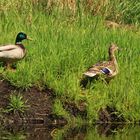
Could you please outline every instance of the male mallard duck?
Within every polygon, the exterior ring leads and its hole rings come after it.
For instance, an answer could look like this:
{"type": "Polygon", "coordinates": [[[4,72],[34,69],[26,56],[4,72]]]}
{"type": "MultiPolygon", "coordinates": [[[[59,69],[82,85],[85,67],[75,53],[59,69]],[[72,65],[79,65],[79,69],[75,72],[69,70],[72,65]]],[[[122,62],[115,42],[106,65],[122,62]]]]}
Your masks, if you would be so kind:
{"type": "Polygon", "coordinates": [[[15,44],[16,45],[10,45],[0,46],[0,61],[6,62],[5,63],[7,68],[10,68],[10,65],[14,62],[15,62],[24,58],[26,54],[26,50],[23,44],[22,45],[22,40],[27,39],[29,39],[25,33],[21,32],[19,32],[16,37],[15,44]]]}
{"type": "Polygon", "coordinates": [[[90,79],[90,82],[95,76],[96,78],[102,75],[106,76],[105,77],[105,80],[108,84],[110,80],[118,74],[118,66],[117,61],[115,55],[115,51],[119,49],[118,48],[115,44],[111,44],[111,46],[109,48],[109,59],[108,61],[104,61],[96,64],[89,68],[84,74],[84,79],[82,79],[81,84],[82,85],[85,87],[90,79]]]}

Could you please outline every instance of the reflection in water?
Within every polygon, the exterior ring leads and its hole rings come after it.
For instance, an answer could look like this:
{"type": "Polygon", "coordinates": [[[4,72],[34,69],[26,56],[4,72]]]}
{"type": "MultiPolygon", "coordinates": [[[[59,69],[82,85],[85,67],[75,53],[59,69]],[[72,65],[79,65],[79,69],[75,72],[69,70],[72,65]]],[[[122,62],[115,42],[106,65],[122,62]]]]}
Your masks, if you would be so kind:
{"type": "Polygon", "coordinates": [[[119,124],[109,123],[106,123],[97,125],[96,126],[98,134],[104,136],[109,137],[107,136],[112,135],[116,133],[124,128],[124,124],[119,124]]]}
{"type": "Polygon", "coordinates": [[[0,129],[0,139],[5,140],[92,140],[93,138],[97,140],[100,139],[100,140],[109,139],[117,140],[124,139],[131,140],[140,139],[140,126],[128,126],[112,124],[101,124],[99,125],[91,126],[83,125],[78,127],[74,127],[68,128],[68,126],[66,126],[62,128],[52,128],[54,127],[49,128],[42,125],[38,125],[22,126],[15,126],[3,128],[0,129]]]}
{"type": "Polygon", "coordinates": [[[27,126],[12,126],[4,128],[2,132],[1,130],[1,138],[5,140],[51,140],[52,138],[50,134],[51,130],[50,129],[45,127],[42,125],[31,125],[27,126]]]}

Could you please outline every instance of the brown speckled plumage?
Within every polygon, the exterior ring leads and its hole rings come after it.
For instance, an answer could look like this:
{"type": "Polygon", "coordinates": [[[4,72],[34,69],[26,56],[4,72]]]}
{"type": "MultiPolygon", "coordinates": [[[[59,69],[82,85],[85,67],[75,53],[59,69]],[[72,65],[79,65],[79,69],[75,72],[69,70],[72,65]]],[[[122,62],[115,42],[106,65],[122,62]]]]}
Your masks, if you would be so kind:
{"type": "Polygon", "coordinates": [[[97,77],[101,75],[104,75],[106,82],[108,82],[114,77],[118,74],[118,66],[117,61],[115,55],[115,51],[119,49],[118,48],[115,44],[111,44],[111,46],[109,48],[109,59],[108,61],[104,61],[96,64],[90,67],[84,74],[84,81],[86,77],[87,78],[90,78],[97,77]]]}

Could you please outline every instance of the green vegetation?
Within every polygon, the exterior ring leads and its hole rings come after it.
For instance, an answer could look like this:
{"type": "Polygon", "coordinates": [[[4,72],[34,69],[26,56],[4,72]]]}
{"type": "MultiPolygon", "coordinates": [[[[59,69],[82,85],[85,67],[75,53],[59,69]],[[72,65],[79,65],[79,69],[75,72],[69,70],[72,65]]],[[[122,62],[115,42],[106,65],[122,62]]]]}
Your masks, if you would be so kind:
{"type": "Polygon", "coordinates": [[[97,117],[97,113],[100,108],[108,105],[114,107],[123,114],[126,119],[131,120],[140,120],[140,90],[139,86],[140,76],[140,54],[139,43],[140,45],[139,36],[140,36],[139,19],[140,7],[134,8],[140,4],[140,2],[133,0],[136,2],[131,3],[132,1],[126,0],[126,3],[120,5],[119,0],[115,0],[116,4],[110,2],[106,7],[104,12],[101,9],[97,17],[92,14],[84,12],[81,3],[77,3],[77,7],[79,4],[79,9],[77,9],[75,14],[60,9],[56,8],[50,10],[48,9],[42,8],[43,0],[35,6],[31,1],[24,1],[23,7],[20,6],[22,2],[21,1],[1,0],[0,10],[1,18],[0,27],[1,33],[0,44],[14,43],[16,34],[20,31],[23,31],[33,38],[33,41],[27,42],[23,42],[28,51],[28,53],[24,60],[17,63],[17,68],[16,72],[3,71],[1,66],[0,70],[4,77],[10,81],[12,85],[24,88],[28,88],[34,85],[42,88],[46,85],[54,90],[57,97],[61,100],[56,102],[61,107],[60,101],[64,101],[67,100],[76,102],[82,100],[87,101],[88,120],[91,121],[97,117]],[[82,90],[79,84],[82,74],[88,67],[97,62],[108,58],[108,48],[111,42],[116,43],[122,50],[120,53],[116,54],[119,66],[119,74],[108,86],[99,81],[92,84],[87,90],[82,90]],[[122,27],[114,29],[109,29],[104,25],[105,19],[110,19],[124,23],[133,23],[133,29],[126,28],[122,27]],[[127,10],[119,9],[123,12],[121,18],[116,19],[118,9],[126,5],[127,10]],[[114,12],[108,10],[107,7],[116,6],[114,12]],[[105,11],[109,14],[103,15],[105,11]],[[129,17],[133,21],[129,22],[129,17]]]}
{"type": "Polygon", "coordinates": [[[62,104],[60,100],[56,99],[54,103],[53,110],[53,112],[60,116],[64,116],[64,117],[69,119],[69,115],[64,109],[62,104]]]}
{"type": "Polygon", "coordinates": [[[19,94],[15,95],[16,94],[12,94],[11,96],[10,94],[9,104],[6,110],[6,112],[13,112],[15,115],[16,112],[21,113],[22,113],[26,110],[28,106],[26,105],[26,101],[23,100],[23,96],[19,94]]]}

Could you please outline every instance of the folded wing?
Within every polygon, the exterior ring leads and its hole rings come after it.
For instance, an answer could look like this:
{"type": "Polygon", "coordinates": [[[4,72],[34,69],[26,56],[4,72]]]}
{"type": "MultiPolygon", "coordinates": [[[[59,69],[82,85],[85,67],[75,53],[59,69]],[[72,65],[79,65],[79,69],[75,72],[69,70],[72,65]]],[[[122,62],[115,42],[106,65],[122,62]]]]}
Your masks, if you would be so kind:
{"type": "Polygon", "coordinates": [[[15,45],[8,45],[4,46],[1,46],[0,49],[0,59],[19,59],[23,57],[23,53],[22,49],[18,47],[15,45]]]}

